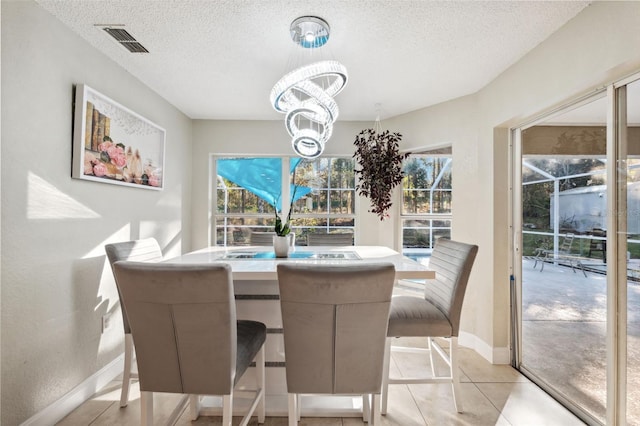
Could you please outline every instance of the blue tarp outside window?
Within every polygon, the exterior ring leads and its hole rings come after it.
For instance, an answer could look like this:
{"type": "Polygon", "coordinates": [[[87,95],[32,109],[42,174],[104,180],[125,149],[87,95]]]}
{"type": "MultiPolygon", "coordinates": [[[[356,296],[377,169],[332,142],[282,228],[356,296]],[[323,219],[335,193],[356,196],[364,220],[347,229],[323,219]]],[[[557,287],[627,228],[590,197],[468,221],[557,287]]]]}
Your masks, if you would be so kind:
{"type": "MultiPolygon", "coordinates": [[[[217,162],[217,173],[228,180],[241,187],[246,189],[270,204],[276,206],[277,211],[282,211],[281,196],[282,172],[282,158],[235,158],[233,159],[219,159],[217,162]]],[[[311,192],[312,189],[308,187],[290,184],[290,197],[293,196],[292,203],[311,192]]],[[[302,159],[293,157],[290,161],[290,173],[293,172],[302,159]]]]}

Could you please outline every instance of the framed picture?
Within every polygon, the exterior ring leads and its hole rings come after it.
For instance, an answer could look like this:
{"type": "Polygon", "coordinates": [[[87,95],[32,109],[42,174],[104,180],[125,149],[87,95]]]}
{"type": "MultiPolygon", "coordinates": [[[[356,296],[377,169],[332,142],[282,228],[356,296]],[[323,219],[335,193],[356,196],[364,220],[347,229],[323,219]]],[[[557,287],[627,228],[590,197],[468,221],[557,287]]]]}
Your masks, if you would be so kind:
{"type": "Polygon", "coordinates": [[[84,84],[78,84],[76,88],[74,125],[72,178],[157,190],[162,190],[164,186],[164,158],[165,130],[157,125],[84,84]]]}

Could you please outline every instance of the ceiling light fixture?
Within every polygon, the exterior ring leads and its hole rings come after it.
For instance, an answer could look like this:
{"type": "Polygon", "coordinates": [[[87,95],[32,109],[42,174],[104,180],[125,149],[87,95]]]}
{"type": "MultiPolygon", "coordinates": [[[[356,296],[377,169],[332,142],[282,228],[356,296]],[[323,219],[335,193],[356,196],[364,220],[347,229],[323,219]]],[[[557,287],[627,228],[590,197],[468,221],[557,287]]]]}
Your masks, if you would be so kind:
{"type": "MultiPolygon", "coordinates": [[[[310,159],[316,158],[322,154],[325,144],[332,134],[333,125],[339,114],[339,108],[333,97],[343,89],[347,82],[348,76],[346,68],[336,60],[323,60],[298,67],[284,75],[274,86],[270,95],[270,101],[275,110],[286,114],[285,121],[286,128],[292,139],[292,147],[299,156],[310,159]]],[[[290,27],[292,41],[305,49],[316,49],[327,43],[330,31],[328,23],[319,17],[311,16],[304,16],[294,20],[290,27]]]]}

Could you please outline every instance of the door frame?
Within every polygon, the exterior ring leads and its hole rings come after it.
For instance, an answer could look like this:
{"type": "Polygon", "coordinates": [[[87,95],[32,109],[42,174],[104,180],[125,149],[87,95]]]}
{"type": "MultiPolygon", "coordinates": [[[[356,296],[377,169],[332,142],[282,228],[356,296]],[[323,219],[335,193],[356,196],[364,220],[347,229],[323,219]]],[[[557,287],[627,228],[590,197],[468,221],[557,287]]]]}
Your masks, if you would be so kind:
{"type": "MultiPolygon", "coordinates": [[[[618,121],[616,128],[614,119],[621,110],[618,89],[639,77],[629,78],[616,84],[611,84],[542,114],[509,129],[510,168],[510,227],[512,238],[512,248],[510,260],[512,317],[511,331],[512,365],[589,425],[600,425],[600,421],[545,383],[533,372],[522,365],[522,189],[522,131],[546,121],[569,110],[575,109],[603,97],[607,99],[606,137],[607,153],[607,208],[609,212],[616,212],[621,207],[621,203],[615,167],[608,166],[616,163],[616,159],[619,154],[619,135],[622,124],[618,121]]],[[[625,249],[623,280],[618,279],[621,266],[607,269],[607,320],[606,350],[607,354],[606,373],[606,420],[607,424],[626,425],[626,325],[626,251],[625,249]]],[[[615,218],[624,216],[619,214],[607,214],[607,246],[613,248],[607,251],[607,264],[617,266],[619,241],[618,234],[619,224],[615,218]]]]}

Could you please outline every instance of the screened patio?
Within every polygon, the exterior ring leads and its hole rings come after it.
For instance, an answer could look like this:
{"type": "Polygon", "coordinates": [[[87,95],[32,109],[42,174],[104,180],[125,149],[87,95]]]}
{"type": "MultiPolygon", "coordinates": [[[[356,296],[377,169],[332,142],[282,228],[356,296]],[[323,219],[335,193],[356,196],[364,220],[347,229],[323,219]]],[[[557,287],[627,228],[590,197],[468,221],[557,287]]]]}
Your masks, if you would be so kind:
{"type": "MultiPolygon", "coordinates": [[[[606,320],[607,298],[606,277],[602,271],[587,271],[586,276],[570,267],[560,264],[547,264],[542,272],[539,266],[534,269],[534,261],[529,258],[523,260],[523,281],[527,283],[522,298],[522,332],[524,336],[522,350],[527,370],[550,384],[560,393],[559,397],[575,401],[588,410],[592,416],[601,417],[605,411],[606,401],[606,320]]],[[[640,282],[629,278],[627,287],[628,297],[628,356],[630,365],[637,365],[640,360],[640,282]]],[[[640,424],[640,371],[629,368],[627,388],[629,395],[627,424],[640,424]]]]}

